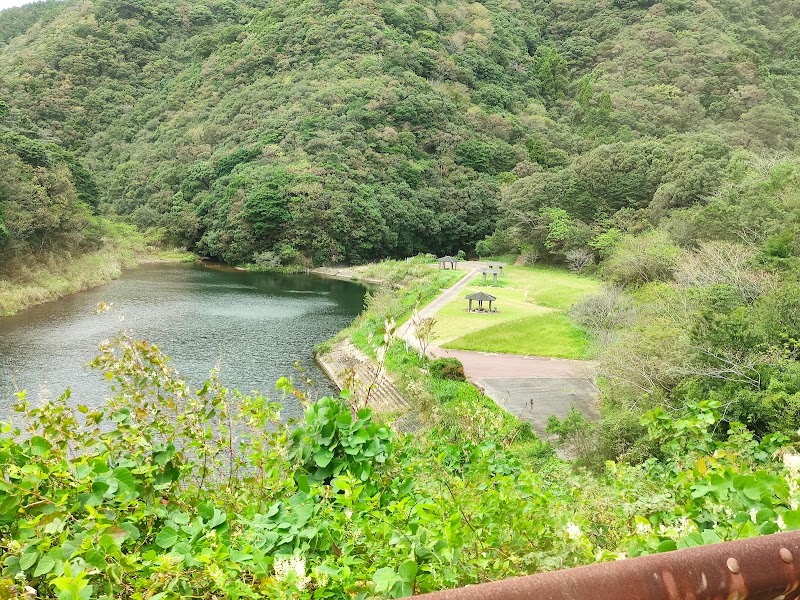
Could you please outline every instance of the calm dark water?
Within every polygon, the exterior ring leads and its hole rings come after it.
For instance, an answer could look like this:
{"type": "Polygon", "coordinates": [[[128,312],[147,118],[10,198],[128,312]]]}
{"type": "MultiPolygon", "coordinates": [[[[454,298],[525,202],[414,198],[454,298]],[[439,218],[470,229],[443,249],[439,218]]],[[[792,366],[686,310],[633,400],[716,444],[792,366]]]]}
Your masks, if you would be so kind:
{"type": "MultiPolygon", "coordinates": [[[[74,404],[98,405],[109,392],[98,373],[84,366],[95,356],[98,344],[126,328],[135,336],[155,343],[172,358],[173,365],[194,385],[201,383],[216,364],[220,365],[223,384],[247,392],[257,390],[274,399],[280,398],[274,382],[283,375],[301,379],[293,365],[298,360],[314,383],[314,391],[320,395],[334,390],[313,361],[312,348],[348,325],[363,308],[365,289],[357,284],[305,275],[251,273],[192,264],[168,264],[143,267],[125,273],[118,281],[33,308],[9,318],[0,318],[0,420],[11,417],[14,389],[27,389],[28,398],[35,401],[41,394],[57,396],[70,386],[74,404]],[[114,303],[111,312],[95,314],[99,302],[114,303]]],[[[283,413],[287,417],[300,416],[301,410],[297,402],[287,397],[283,413]]]]}

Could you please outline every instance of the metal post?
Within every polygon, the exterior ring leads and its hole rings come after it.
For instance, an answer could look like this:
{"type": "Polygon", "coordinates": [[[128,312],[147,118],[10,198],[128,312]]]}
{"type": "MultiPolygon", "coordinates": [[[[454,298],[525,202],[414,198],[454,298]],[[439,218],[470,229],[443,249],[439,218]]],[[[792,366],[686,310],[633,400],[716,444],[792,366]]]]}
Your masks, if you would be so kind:
{"type": "Polygon", "coordinates": [[[423,600],[713,600],[797,600],[800,596],[800,530],[741,540],[689,548],[671,552],[539,574],[422,595],[423,600]]]}

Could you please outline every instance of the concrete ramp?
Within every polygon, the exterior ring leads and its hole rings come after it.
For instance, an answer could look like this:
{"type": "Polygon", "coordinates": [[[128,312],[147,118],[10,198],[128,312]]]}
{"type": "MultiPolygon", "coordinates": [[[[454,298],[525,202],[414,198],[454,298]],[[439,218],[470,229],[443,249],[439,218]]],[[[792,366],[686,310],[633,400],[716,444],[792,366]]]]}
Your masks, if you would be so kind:
{"type": "Polygon", "coordinates": [[[433,357],[452,357],[461,360],[467,378],[500,406],[520,419],[529,422],[537,434],[545,440],[549,437],[545,430],[549,416],[565,417],[572,405],[587,417],[594,420],[598,418],[597,403],[599,392],[595,384],[595,366],[593,362],[506,354],[453,350],[431,347],[428,353],[433,357]]]}

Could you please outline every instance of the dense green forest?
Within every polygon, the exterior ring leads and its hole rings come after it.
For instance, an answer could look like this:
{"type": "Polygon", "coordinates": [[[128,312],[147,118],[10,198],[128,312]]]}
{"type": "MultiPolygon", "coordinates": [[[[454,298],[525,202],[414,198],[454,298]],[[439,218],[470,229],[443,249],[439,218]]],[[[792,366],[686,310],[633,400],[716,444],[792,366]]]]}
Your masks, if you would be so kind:
{"type": "Polygon", "coordinates": [[[704,202],[720,189],[738,151],[764,157],[795,150],[800,82],[800,25],[792,2],[588,1],[470,2],[235,2],[211,0],[181,4],[106,0],[47,2],[0,12],[0,96],[10,107],[2,127],[36,140],[59,145],[78,157],[98,182],[100,209],[121,216],[165,239],[227,262],[320,263],[473,250],[476,243],[500,228],[492,246],[530,246],[560,262],[573,249],[600,257],[617,231],[637,231],[658,222],[673,210],[704,202]],[[568,235],[544,231],[570,225],[568,235]]]}

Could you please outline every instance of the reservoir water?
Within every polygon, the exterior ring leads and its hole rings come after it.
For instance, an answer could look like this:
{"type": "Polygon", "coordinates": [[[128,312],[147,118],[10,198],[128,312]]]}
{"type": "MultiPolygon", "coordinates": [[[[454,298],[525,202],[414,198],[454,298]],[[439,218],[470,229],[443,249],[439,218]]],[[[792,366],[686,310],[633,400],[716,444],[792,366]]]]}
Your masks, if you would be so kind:
{"type": "MultiPolygon", "coordinates": [[[[0,421],[11,417],[15,389],[25,389],[33,403],[41,396],[57,397],[69,386],[72,404],[98,405],[110,392],[101,375],[85,366],[96,354],[98,344],[125,329],[158,345],[172,359],[172,363],[191,384],[199,385],[218,363],[223,384],[247,392],[258,390],[272,399],[280,399],[274,383],[282,376],[292,376],[300,382],[306,376],[315,382],[312,389],[317,396],[333,392],[333,388],[313,361],[312,348],[348,325],[362,310],[366,288],[353,283],[313,276],[247,272],[195,264],[158,264],[133,269],[114,282],[23,311],[17,316],[0,319],[0,421]],[[113,303],[112,311],[96,314],[100,302],[113,303]],[[306,375],[299,375],[294,365],[298,361],[306,375]]],[[[303,411],[295,399],[286,397],[282,413],[287,418],[300,416],[303,411]]]]}

